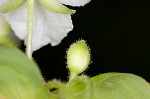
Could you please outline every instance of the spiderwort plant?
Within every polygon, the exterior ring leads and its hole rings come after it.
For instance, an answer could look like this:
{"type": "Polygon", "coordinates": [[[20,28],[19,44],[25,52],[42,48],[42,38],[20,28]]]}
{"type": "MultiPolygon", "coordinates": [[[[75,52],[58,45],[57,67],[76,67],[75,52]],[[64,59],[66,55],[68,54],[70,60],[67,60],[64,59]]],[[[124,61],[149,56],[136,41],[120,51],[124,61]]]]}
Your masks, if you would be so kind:
{"type": "Polygon", "coordinates": [[[67,5],[76,6],[83,6],[89,2],[91,1],[89,0],[0,0],[0,13],[3,14],[3,15],[11,26],[15,33],[20,39],[25,40],[27,48],[27,54],[30,59],[32,56],[32,51],[34,51],[42,47],[43,46],[49,44],[50,42],[52,46],[54,46],[60,43],[63,38],[67,35],[67,33],[73,29],[73,27],[71,19],[71,14],[75,13],[75,10],[70,9],[63,5],[63,4],[67,5]]]}
{"type": "MultiPolygon", "coordinates": [[[[0,99],[150,99],[150,87],[148,83],[142,78],[132,74],[122,73],[107,73],[98,75],[93,77],[89,77],[85,75],[78,75],[80,73],[85,70],[80,71],[80,69],[76,69],[78,76],[73,76],[69,81],[65,82],[61,82],[55,79],[47,82],[45,82],[38,67],[33,60],[28,59],[24,54],[17,49],[8,47],[0,46],[0,99]],[[53,91],[49,91],[54,88],[56,88],[57,89],[53,91]]],[[[70,65],[70,73],[75,68],[72,64],[72,62],[67,64],[70,65]]],[[[86,42],[80,41],[77,42],[72,45],[79,46],[77,45],[82,46],[78,43],[82,43],[84,44],[86,42]]],[[[75,59],[77,56],[73,53],[75,52],[71,52],[73,60],[72,61],[76,61],[75,59]]],[[[69,47],[73,50],[69,50],[71,51],[75,51],[76,54],[76,48],[77,47],[69,47]]],[[[79,47],[78,52],[83,51],[83,47],[79,47]]],[[[86,65],[82,64],[84,65],[80,65],[81,67],[85,66],[87,69],[86,65]]],[[[67,56],[67,60],[71,60],[67,56]]],[[[87,50],[84,51],[88,51],[88,48],[87,50]]]]}
{"type": "MultiPolygon", "coordinates": [[[[70,15],[75,12],[75,11],[68,8],[61,4],[76,6],[82,6],[90,1],[88,0],[0,0],[0,12],[6,19],[11,26],[17,36],[21,39],[26,40],[27,48],[28,59],[22,52],[15,48],[3,46],[0,46],[0,99],[150,99],[150,87],[148,83],[142,78],[132,74],[122,73],[108,73],[102,74],[92,77],[80,74],[87,69],[90,62],[90,52],[89,48],[84,40],[77,41],[71,45],[67,52],[67,65],[70,73],[68,82],[61,82],[55,79],[51,81],[45,82],[38,67],[33,60],[29,60],[32,56],[32,51],[36,50],[45,45],[49,43],[53,45],[57,45],[66,34],[71,31],[73,27],[70,15]],[[56,90],[52,91],[50,90],[56,87],[56,90]]],[[[0,35],[2,37],[7,37],[5,33],[9,31],[3,31],[0,35]]],[[[6,25],[6,30],[10,28],[8,24],[3,24],[4,26],[6,25]]],[[[6,23],[6,21],[3,22],[6,23]]]]}

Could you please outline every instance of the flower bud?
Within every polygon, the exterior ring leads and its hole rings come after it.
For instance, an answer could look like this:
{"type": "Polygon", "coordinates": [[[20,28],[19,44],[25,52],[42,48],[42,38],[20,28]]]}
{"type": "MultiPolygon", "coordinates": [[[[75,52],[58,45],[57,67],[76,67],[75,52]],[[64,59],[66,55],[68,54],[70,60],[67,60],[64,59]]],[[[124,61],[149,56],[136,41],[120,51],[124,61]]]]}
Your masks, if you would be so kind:
{"type": "Polygon", "coordinates": [[[80,73],[81,73],[86,70],[90,62],[90,52],[89,48],[84,40],[79,40],[81,41],[77,41],[77,42],[72,44],[68,50],[67,53],[67,64],[70,71],[70,77],[72,77],[68,79],[70,79],[74,78],[74,77],[80,73]]]}

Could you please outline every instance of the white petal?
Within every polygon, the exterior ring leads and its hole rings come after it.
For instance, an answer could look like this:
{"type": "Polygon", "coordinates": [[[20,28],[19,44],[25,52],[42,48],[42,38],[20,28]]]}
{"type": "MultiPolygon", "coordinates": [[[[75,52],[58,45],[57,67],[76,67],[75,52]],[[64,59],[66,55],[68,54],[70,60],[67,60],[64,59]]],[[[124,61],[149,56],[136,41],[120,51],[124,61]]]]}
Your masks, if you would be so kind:
{"type": "MultiPolygon", "coordinates": [[[[50,43],[51,43],[52,46],[54,46],[60,43],[63,38],[67,36],[67,33],[73,29],[72,21],[71,20],[71,16],[68,14],[62,14],[51,12],[47,10],[42,7],[37,2],[35,5],[34,19],[33,28],[33,39],[32,43],[33,51],[34,51],[50,43]]],[[[26,16],[27,11],[26,4],[17,10],[7,14],[5,14],[6,20],[11,24],[12,28],[15,32],[17,36],[21,39],[25,40],[27,31],[27,14],[26,16]]]]}
{"type": "Polygon", "coordinates": [[[92,0],[59,0],[60,2],[66,5],[77,6],[83,6],[91,1],[92,0]]]}
{"type": "Polygon", "coordinates": [[[27,27],[26,29],[27,25],[27,13],[26,15],[27,11],[26,4],[24,5],[15,11],[13,11],[9,13],[4,14],[4,16],[7,21],[11,26],[11,27],[14,31],[17,36],[22,40],[24,40],[26,37],[26,31],[27,27]]]}

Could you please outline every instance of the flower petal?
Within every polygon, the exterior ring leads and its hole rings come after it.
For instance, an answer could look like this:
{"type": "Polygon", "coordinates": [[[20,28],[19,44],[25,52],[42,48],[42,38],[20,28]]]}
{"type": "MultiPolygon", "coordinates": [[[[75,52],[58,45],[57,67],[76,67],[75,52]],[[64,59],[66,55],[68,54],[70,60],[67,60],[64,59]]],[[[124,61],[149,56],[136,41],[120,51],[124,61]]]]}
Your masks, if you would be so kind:
{"type": "MultiPolygon", "coordinates": [[[[52,46],[54,46],[60,43],[63,38],[67,36],[67,33],[73,29],[73,27],[70,14],[61,14],[53,12],[50,11],[42,7],[40,4],[36,3],[35,5],[33,27],[33,39],[32,43],[33,51],[34,51],[50,43],[51,43],[52,46]]],[[[27,10],[27,5],[25,4],[20,8],[15,11],[12,12],[4,15],[6,19],[10,24],[12,28],[15,32],[15,33],[20,39],[25,40],[27,31],[27,14],[26,16],[27,10]]]]}
{"type": "Polygon", "coordinates": [[[66,5],[77,6],[83,6],[91,1],[92,0],[59,0],[60,2],[66,5]]]}
{"type": "Polygon", "coordinates": [[[26,0],[0,0],[0,13],[5,13],[9,12],[18,8],[26,2],[26,0]]]}
{"type": "Polygon", "coordinates": [[[42,6],[51,11],[52,11],[63,14],[68,14],[75,13],[75,10],[72,10],[66,7],[62,4],[61,3],[60,1],[56,0],[39,0],[39,2],[40,2],[42,6]]]}

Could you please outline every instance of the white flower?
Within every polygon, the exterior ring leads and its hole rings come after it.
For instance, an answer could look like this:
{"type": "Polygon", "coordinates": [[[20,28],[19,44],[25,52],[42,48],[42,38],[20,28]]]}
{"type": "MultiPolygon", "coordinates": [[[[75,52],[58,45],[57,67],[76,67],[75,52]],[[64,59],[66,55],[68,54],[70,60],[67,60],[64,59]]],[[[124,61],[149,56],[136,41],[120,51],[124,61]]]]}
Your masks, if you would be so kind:
{"type": "MultiPolygon", "coordinates": [[[[33,23],[33,29],[32,50],[34,51],[50,43],[51,43],[52,46],[54,46],[60,43],[63,38],[67,36],[67,33],[73,29],[73,27],[71,17],[71,13],[65,13],[65,11],[73,11],[62,5],[62,4],[74,6],[82,6],[89,2],[91,0],[35,0],[34,12],[33,23]]],[[[17,36],[18,37],[22,40],[24,40],[26,39],[27,29],[27,5],[26,0],[4,0],[0,0],[0,9],[2,9],[3,8],[4,10],[0,10],[0,12],[9,12],[7,13],[3,14],[6,19],[11,26],[17,36]],[[10,3],[11,1],[14,2],[12,1],[20,2],[18,6],[16,6],[12,9],[14,10],[10,12],[9,11],[10,9],[4,9],[4,7],[5,5],[6,7],[8,2],[10,3]]]]}

